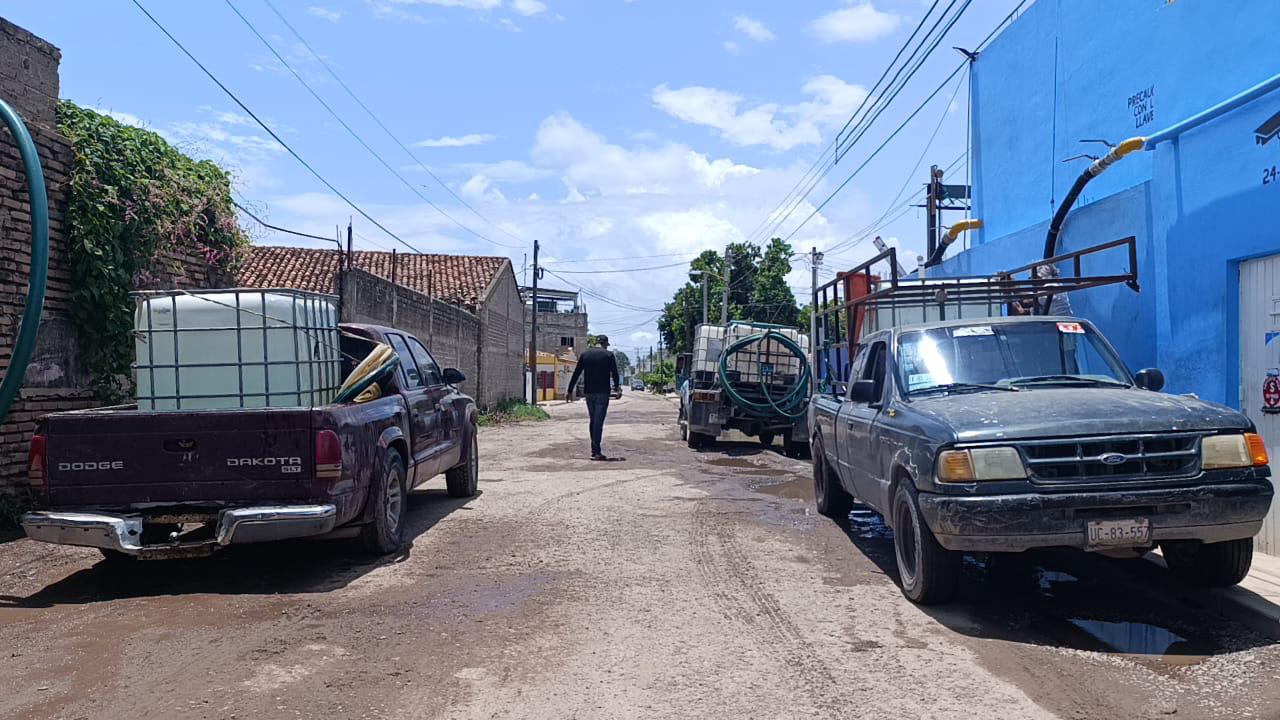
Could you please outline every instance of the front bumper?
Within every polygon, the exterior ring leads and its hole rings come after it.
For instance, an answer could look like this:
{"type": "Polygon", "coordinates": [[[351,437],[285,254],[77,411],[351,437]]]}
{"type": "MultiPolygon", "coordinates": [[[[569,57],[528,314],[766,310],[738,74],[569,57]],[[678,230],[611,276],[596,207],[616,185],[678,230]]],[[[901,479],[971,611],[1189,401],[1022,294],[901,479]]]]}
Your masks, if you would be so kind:
{"type": "Polygon", "coordinates": [[[319,505],[273,506],[228,509],[220,511],[213,539],[192,542],[177,542],[143,545],[141,540],[144,520],[141,515],[82,512],[40,511],[23,514],[21,523],[29,538],[48,543],[102,548],[145,558],[160,558],[205,555],[227,545],[263,542],[323,534],[333,530],[337,515],[336,507],[331,504],[319,505]]]}
{"type": "Polygon", "coordinates": [[[1014,552],[1043,547],[1086,548],[1086,524],[1094,519],[1149,518],[1153,543],[1165,540],[1199,540],[1210,543],[1252,537],[1258,533],[1271,504],[1274,489],[1268,480],[1259,478],[1246,481],[1164,489],[973,496],[957,496],[920,492],[919,499],[922,516],[944,549],[974,552],[1014,552]]]}

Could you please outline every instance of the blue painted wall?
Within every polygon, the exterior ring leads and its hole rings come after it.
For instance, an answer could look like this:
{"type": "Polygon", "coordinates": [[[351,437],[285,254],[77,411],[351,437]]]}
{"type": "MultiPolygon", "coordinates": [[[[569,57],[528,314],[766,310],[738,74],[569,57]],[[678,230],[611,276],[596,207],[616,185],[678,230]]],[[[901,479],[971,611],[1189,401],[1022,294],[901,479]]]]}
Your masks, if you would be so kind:
{"type": "MultiPolygon", "coordinates": [[[[1083,152],[1101,155],[1106,148],[1078,142],[1090,138],[1120,139],[1157,132],[1280,72],[1280,43],[1275,42],[1275,28],[1280,27],[1280,1],[1238,0],[1228,4],[1203,0],[1039,0],[986,48],[972,68],[974,215],[985,221],[972,249],[948,260],[939,270],[948,275],[984,274],[1030,262],[1042,252],[1046,226],[1058,202],[1090,160],[1062,161],[1083,152]]],[[[1167,373],[1168,389],[1238,406],[1238,260],[1280,252],[1280,181],[1263,182],[1265,170],[1280,166],[1280,137],[1264,145],[1255,142],[1254,129],[1280,110],[1280,93],[1272,93],[1149,151],[1129,156],[1090,184],[1069,217],[1059,248],[1065,251],[1132,235],[1138,237],[1141,294],[1119,286],[1072,294],[1076,312],[1100,325],[1133,369],[1157,365],[1167,373]]],[[[1123,267],[1123,256],[1100,258],[1088,272],[1113,272],[1123,267]]]]}

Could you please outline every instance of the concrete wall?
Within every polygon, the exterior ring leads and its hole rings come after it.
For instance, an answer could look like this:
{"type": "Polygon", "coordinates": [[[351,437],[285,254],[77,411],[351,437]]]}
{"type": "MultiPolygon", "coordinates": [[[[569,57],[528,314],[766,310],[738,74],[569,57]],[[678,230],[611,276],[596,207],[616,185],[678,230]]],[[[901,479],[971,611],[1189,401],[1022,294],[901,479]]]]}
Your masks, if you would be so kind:
{"type": "MultiPolygon", "coordinates": [[[[1081,152],[1100,154],[1106,149],[1078,141],[1091,138],[1119,139],[1156,132],[1270,77],[1280,66],[1280,46],[1270,40],[1280,23],[1280,4],[1269,0],[1238,0],[1227,13],[1216,3],[1151,0],[1039,0],[984,51],[972,68],[974,215],[985,221],[974,248],[949,260],[938,270],[943,274],[982,274],[1030,262],[1042,252],[1045,227],[1055,207],[1088,160],[1063,161],[1081,152]]],[[[1192,392],[1239,408],[1239,260],[1280,251],[1280,137],[1261,145],[1253,132],[1280,110],[1280,93],[1273,93],[1145,152],[1126,158],[1089,185],[1067,222],[1060,249],[1068,250],[1132,235],[1139,241],[1140,296],[1120,287],[1073,294],[1076,312],[1094,321],[1112,339],[1131,368],[1158,366],[1166,372],[1170,392],[1192,392]]],[[[1115,260],[1099,260],[1090,272],[1115,271],[1123,264],[1118,254],[1115,260]]]]}
{"type": "Polygon", "coordinates": [[[524,397],[524,368],[526,360],[525,306],[518,290],[513,270],[509,263],[498,274],[481,300],[480,318],[482,322],[483,348],[480,357],[481,397],[476,399],[483,405],[492,405],[506,399],[519,399],[524,397]]]}
{"type": "Polygon", "coordinates": [[[588,318],[586,313],[561,313],[539,312],[537,316],[538,343],[537,349],[558,354],[565,347],[561,345],[561,337],[574,337],[573,351],[578,355],[587,350],[588,318]]]}

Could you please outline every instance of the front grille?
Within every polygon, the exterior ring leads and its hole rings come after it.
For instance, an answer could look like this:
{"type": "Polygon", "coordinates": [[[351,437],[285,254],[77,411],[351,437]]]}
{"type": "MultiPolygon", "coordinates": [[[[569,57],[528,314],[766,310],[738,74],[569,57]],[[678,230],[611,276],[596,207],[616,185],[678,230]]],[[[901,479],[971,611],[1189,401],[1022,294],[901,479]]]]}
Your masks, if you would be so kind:
{"type": "Polygon", "coordinates": [[[1199,435],[1192,433],[1093,437],[1065,440],[1028,441],[1018,444],[1026,459],[1033,481],[1048,483],[1067,483],[1097,481],[1132,481],[1165,479],[1189,476],[1198,472],[1200,464],[1199,435]]]}

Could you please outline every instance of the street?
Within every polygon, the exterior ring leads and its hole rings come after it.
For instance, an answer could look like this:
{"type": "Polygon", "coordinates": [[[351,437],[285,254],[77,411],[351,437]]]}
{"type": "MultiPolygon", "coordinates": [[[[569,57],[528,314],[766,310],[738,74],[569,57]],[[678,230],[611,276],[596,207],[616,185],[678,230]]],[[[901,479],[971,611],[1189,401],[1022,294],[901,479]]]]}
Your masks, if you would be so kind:
{"type": "Polygon", "coordinates": [[[584,404],[550,406],[553,420],[488,429],[481,435],[481,496],[451,501],[434,482],[410,498],[411,546],[394,560],[371,559],[345,542],[307,542],[239,548],[202,560],[109,565],[93,550],[11,541],[0,545],[0,641],[4,646],[0,716],[8,718],[243,718],[984,717],[1275,717],[1280,711],[1280,650],[1261,624],[1215,594],[1178,588],[1156,564],[1069,554],[1011,563],[968,563],[959,601],[942,609],[922,609],[904,600],[895,584],[891,534],[873,515],[856,509],[846,528],[814,514],[809,465],[747,442],[723,444],[695,455],[678,440],[670,399],[630,392],[611,408],[605,451],[626,459],[615,463],[588,462],[584,404]]]}

